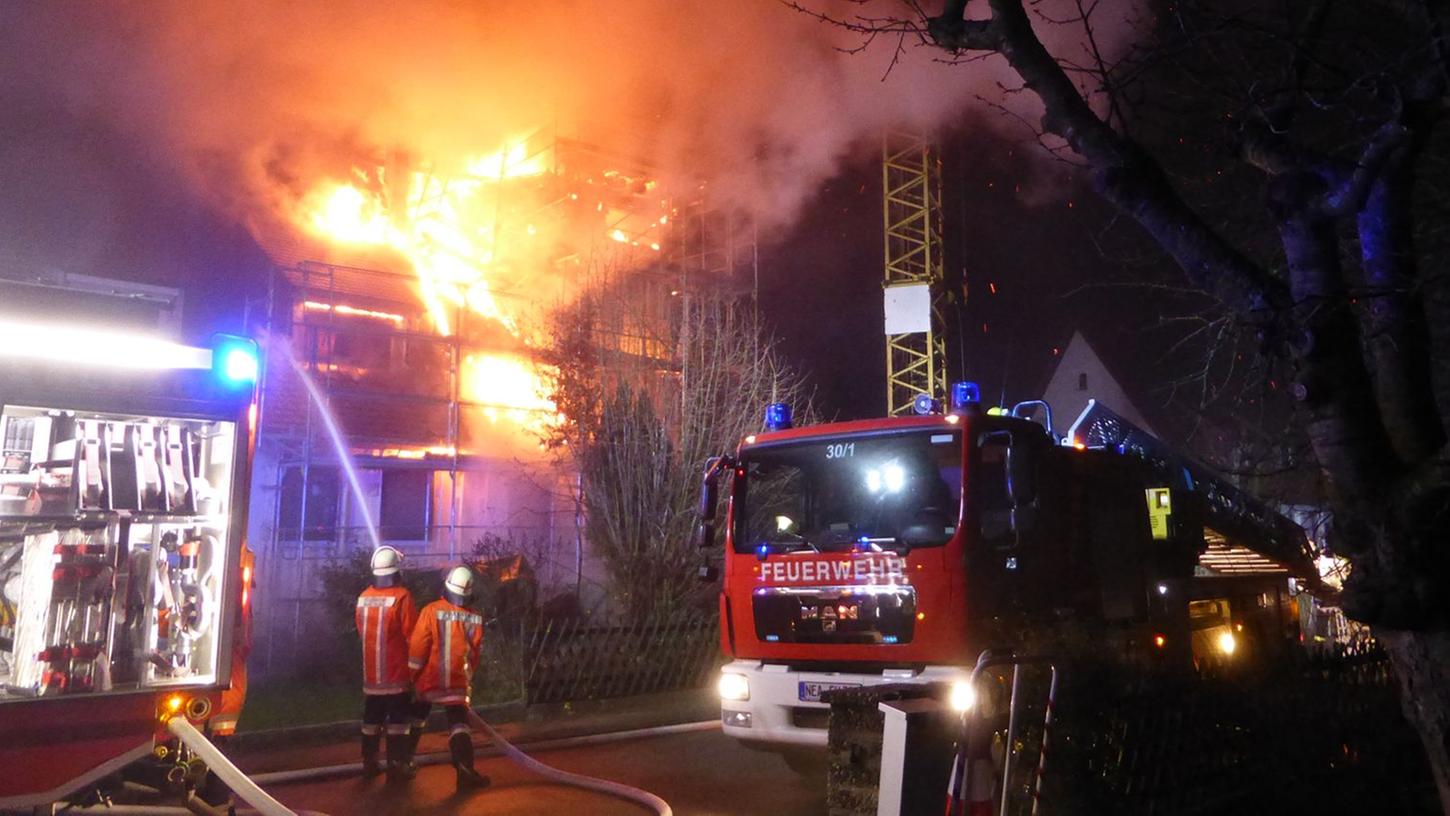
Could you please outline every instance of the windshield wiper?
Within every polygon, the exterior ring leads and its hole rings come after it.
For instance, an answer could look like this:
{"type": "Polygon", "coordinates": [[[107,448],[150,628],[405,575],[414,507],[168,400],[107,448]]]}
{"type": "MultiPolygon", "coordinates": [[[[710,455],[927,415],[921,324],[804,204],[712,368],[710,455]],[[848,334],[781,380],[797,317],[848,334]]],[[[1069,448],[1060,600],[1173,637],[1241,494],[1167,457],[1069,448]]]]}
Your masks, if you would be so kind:
{"type": "Polygon", "coordinates": [[[885,552],[886,548],[882,546],[883,542],[890,545],[892,551],[904,556],[910,553],[911,546],[899,536],[873,537],[863,536],[857,539],[858,543],[869,544],[873,551],[880,552],[885,552]]]}
{"type": "Polygon", "coordinates": [[[781,552],[785,553],[807,549],[818,553],[822,551],[818,547],[802,535],[791,540],[775,540],[767,539],[763,541],[760,546],[765,548],[766,553],[781,552]]]}

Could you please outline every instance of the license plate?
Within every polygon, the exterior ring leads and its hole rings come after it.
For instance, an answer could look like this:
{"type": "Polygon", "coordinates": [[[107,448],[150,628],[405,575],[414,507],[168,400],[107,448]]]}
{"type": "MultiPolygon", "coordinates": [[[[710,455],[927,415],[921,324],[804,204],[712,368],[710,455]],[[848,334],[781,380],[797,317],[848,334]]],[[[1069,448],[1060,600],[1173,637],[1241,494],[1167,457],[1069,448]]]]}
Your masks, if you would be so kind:
{"type": "Polygon", "coordinates": [[[819,702],[823,692],[839,689],[854,688],[860,687],[860,683],[843,683],[802,681],[798,683],[799,689],[799,700],[806,702],[819,702]]]}

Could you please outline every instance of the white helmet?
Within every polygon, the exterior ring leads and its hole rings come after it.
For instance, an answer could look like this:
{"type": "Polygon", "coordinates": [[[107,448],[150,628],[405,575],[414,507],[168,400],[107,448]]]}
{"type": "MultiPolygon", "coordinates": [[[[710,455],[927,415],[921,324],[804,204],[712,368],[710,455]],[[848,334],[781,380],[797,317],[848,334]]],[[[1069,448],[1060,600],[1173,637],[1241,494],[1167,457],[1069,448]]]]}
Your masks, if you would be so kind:
{"type": "Polygon", "coordinates": [[[376,576],[386,576],[398,573],[403,559],[403,554],[395,548],[386,545],[378,547],[373,553],[370,562],[372,574],[376,576]]]}
{"type": "Polygon", "coordinates": [[[462,597],[467,597],[471,594],[475,580],[473,571],[468,566],[459,566],[451,569],[445,580],[444,585],[445,590],[462,597]]]}

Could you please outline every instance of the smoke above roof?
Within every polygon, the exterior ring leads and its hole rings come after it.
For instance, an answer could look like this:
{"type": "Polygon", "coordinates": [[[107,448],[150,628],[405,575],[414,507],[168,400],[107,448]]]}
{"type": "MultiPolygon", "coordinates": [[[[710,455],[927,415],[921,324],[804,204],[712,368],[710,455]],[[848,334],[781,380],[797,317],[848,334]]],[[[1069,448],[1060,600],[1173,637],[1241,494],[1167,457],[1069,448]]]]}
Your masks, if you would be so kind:
{"type": "MultiPolygon", "coordinates": [[[[751,209],[766,226],[788,224],[819,185],[851,157],[869,155],[886,125],[930,129],[959,125],[1012,82],[998,57],[949,66],[939,51],[885,35],[857,54],[861,37],[769,0],[614,0],[608,3],[515,1],[386,3],[334,0],[324,3],[69,3],[12,6],[6,17],[0,91],[39,94],[85,121],[100,121],[145,147],[213,206],[252,226],[286,211],[321,178],[345,177],[359,161],[385,163],[394,157],[445,165],[488,150],[542,124],[650,162],[666,186],[708,182],[722,201],[751,209]]],[[[907,3],[824,1],[807,5],[836,16],[911,14],[907,3]]],[[[1080,29],[1045,25],[1044,35],[1069,59],[1079,51],[1080,29]]],[[[1007,94],[1008,104],[1035,119],[1029,94],[1007,94]]],[[[977,122],[1007,121],[994,111],[977,122]]],[[[1112,30],[1098,33],[1114,51],[1112,30]]]]}

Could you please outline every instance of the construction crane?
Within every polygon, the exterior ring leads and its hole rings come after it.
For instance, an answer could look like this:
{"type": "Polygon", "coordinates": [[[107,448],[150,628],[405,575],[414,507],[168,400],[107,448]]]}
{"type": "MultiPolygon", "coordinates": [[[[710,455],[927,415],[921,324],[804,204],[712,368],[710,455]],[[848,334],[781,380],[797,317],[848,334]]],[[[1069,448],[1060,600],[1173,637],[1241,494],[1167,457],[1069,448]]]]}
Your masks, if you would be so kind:
{"type": "Polygon", "coordinates": [[[946,391],[946,359],[942,317],[944,268],[943,262],[940,160],[932,143],[919,132],[889,129],[883,133],[882,163],[884,231],[884,322],[886,341],[887,413],[893,416],[911,413],[919,396],[941,400],[946,391]]]}

